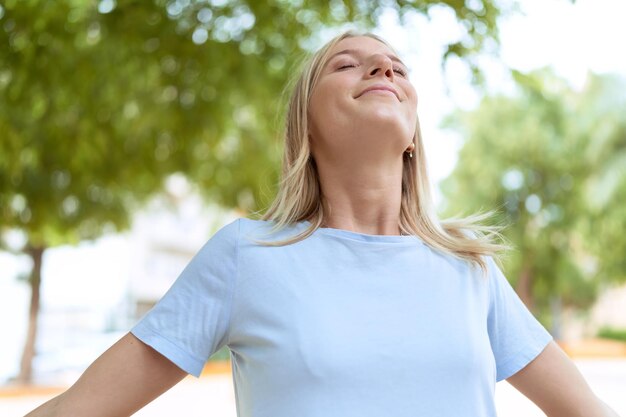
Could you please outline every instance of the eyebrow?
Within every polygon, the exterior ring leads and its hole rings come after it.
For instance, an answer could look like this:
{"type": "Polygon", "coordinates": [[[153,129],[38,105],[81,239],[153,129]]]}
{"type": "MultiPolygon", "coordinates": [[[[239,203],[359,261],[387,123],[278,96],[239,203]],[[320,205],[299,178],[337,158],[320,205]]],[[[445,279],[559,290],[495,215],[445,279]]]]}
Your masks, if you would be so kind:
{"type": "MultiPolygon", "coordinates": [[[[351,49],[345,49],[334,54],[330,57],[329,58],[327,62],[329,62],[337,56],[340,55],[344,54],[351,55],[362,55],[362,51],[361,50],[351,49]]],[[[386,56],[390,58],[393,61],[399,63],[408,69],[408,68],[400,59],[395,56],[390,54],[386,54],[386,56]]]]}

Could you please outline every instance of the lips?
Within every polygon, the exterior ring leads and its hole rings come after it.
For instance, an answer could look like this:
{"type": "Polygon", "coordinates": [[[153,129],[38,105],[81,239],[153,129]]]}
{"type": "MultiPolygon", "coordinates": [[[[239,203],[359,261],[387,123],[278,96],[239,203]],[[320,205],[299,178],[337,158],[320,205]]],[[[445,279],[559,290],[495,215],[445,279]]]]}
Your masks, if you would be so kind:
{"type": "Polygon", "coordinates": [[[399,96],[396,90],[392,87],[388,85],[382,84],[375,84],[367,88],[360,93],[354,98],[358,98],[369,91],[378,90],[390,91],[391,92],[395,95],[398,100],[400,100],[399,96]]]}

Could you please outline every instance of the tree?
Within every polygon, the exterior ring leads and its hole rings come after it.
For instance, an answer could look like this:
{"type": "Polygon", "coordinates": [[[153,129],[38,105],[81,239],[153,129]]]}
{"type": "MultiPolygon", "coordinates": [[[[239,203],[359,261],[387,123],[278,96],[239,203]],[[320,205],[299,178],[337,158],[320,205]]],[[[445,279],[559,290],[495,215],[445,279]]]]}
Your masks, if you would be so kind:
{"type": "Polygon", "coordinates": [[[582,188],[586,211],[578,226],[584,238],[583,245],[597,260],[592,265],[603,282],[607,284],[626,282],[626,240],[623,233],[626,228],[626,213],[623,209],[626,199],[626,122],[623,116],[626,109],[626,83],[623,77],[606,75],[602,77],[589,77],[585,92],[585,98],[578,101],[576,122],[581,132],[588,132],[588,142],[583,151],[585,160],[590,168],[590,173],[582,188]]]}
{"type": "MultiPolygon", "coordinates": [[[[157,0],[151,1],[80,0],[55,2],[8,0],[0,8],[0,213],[2,221],[0,233],[17,229],[25,235],[25,247],[14,249],[29,254],[34,263],[29,281],[32,288],[29,328],[18,381],[27,382],[31,379],[37,329],[42,264],[46,248],[96,237],[107,231],[127,228],[132,211],[161,189],[164,178],[175,172],[183,172],[194,181],[206,197],[223,205],[250,210],[266,205],[278,176],[280,155],[275,134],[282,112],[280,93],[293,69],[289,63],[312,47],[319,30],[350,21],[363,28],[372,28],[383,8],[378,2],[272,1],[223,1],[157,0]]],[[[449,45],[446,57],[458,55],[475,68],[472,58],[491,41],[497,43],[497,21],[500,11],[493,0],[479,0],[468,6],[456,1],[424,1],[417,4],[398,0],[384,3],[404,17],[408,12],[427,14],[432,7],[452,8],[468,36],[449,45]]]]}
{"type": "MultiPolygon", "coordinates": [[[[447,203],[446,213],[482,210],[485,205],[501,208],[497,221],[509,225],[503,235],[517,247],[507,260],[507,270],[521,298],[529,308],[546,318],[550,309],[558,310],[561,303],[576,308],[587,308],[596,298],[599,283],[607,281],[620,268],[624,280],[623,257],[615,255],[626,243],[618,230],[612,233],[607,228],[624,226],[623,204],[626,179],[624,172],[625,148],[624,95],[619,100],[616,91],[623,91],[623,80],[590,74],[584,89],[578,93],[549,70],[545,69],[528,74],[514,73],[519,93],[514,96],[495,95],[484,98],[476,110],[451,114],[444,124],[461,132],[466,141],[460,153],[458,164],[450,177],[443,182],[442,187],[447,203]],[[609,190],[599,193],[594,184],[598,182],[608,183],[609,190]],[[598,238],[595,228],[599,228],[610,235],[611,239],[598,238]],[[603,194],[601,207],[593,214],[599,195],[603,194]]],[[[558,317],[553,317],[553,327],[557,327],[558,317]]]]}

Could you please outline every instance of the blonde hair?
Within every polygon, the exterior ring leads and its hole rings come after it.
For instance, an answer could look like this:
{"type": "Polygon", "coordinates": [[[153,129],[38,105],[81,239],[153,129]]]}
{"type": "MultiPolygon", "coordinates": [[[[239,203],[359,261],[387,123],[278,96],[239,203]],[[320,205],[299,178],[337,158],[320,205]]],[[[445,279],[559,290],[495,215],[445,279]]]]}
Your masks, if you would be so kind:
{"type": "MultiPolygon", "coordinates": [[[[282,173],[277,195],[261,219],[275,222],[270,234],[306,219],[311,225],[300,233],[287,239],[278,241],[255,241],[260,244],[268,246],[281,246],[298,242],[308,237],[324,223],[324,212],[321,189],[315,161],[311,155],[308,138],[308,112],[309,100],[332,49],[337,43],[346,38],[360,36],[368,36],[381,42],[393,50],[389,44],[378,36],[371,33],[358,33],[350,30],[333,38],[307,60],[295,82],[287,108],[282,173]]],[[[426,244],[432,248],[470,262],[487,272],[487,263],[483,256],[494,256],[498,262],[496,253],[510,246],[495,242],[495,237],[502,238],[499,232],[502,226],[489,226],[478,223],[492,216],[493,211],[461,218],[452,218],[440,221],[434,209],[427,172],[426,160],[418,118],[413,142],[415,146],[413,159],[404,153],[399,229],[404,233],[417,236],[426,244]]]]}

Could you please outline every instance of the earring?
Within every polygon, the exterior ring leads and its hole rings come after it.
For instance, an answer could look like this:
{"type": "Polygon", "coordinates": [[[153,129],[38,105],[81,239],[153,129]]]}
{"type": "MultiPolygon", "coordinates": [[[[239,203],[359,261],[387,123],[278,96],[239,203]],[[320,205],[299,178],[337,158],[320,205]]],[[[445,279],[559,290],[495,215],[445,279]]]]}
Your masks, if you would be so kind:
{"type": "Polygon", "coordinates": [[[412,158],[413,157],[412,150],[409,152],[409,157],[412,158]]]}

